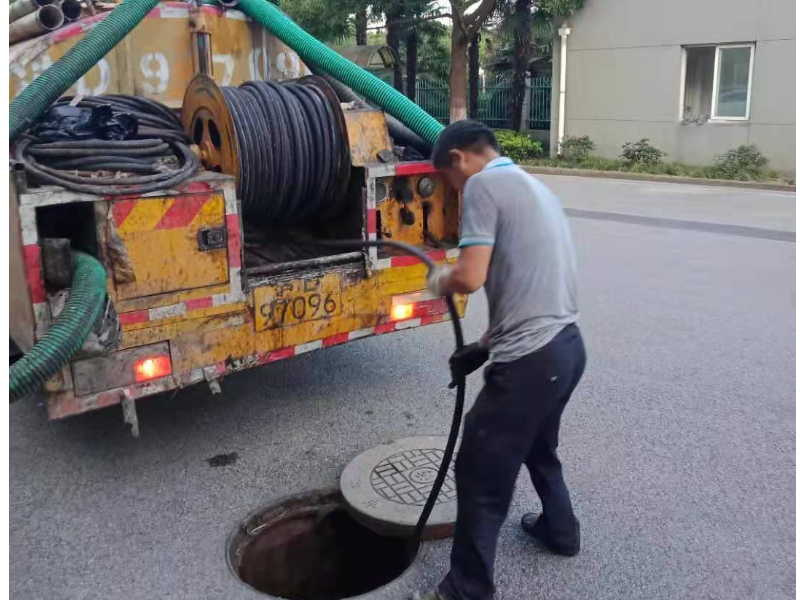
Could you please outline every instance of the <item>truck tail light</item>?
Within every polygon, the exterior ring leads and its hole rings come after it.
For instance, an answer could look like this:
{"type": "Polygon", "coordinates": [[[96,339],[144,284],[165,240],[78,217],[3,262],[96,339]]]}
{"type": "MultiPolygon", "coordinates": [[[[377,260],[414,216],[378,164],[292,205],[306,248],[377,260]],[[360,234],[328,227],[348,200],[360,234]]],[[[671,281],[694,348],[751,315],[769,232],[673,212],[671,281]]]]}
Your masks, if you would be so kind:
{"type": "Polygon", "coordinates": [[[433,297],[428,291],[421,291],[392,297],[392,301],[390,315],[392,321],[398,321],[421,317],[426,317],[447,313],[447,307],[445,299],[441,297],[433,297]]]}
{"type": "Polygon", "coordinates": [[[143,358],[135,362],[133,368],[136,382],[142,382],[167,376],[172,373],[171,359],[168,355],[162,354],[143,358]]]}
{"type": "Polygon", "coordinates": [[[412,317],[414,312],[414,303],[398,303],[392,305],[391,314],[392,321],[396,321],[408,319],[412,317]]]}

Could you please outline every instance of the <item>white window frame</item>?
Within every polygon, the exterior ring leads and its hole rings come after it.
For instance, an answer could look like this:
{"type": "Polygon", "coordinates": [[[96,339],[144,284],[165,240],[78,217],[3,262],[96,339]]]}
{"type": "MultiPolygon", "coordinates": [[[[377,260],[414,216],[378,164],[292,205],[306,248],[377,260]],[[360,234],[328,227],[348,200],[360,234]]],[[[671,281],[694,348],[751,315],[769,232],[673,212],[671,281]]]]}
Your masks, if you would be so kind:
{"type": "Polygon", "coordinates": [[[750,118],[750,110],[752,87],[754,60],[754,43],[741,43],[737,44],[723,44],[715,46],[714,72],[713,77],[711,115],[710,120],[716,122],[736,121],[734,122],[748,121],[750,118]],[[728,116],[717,116],[718,105],[719,71],[720,64],[721,49],[731,49],[733,48],[749,48],[749,62],[748,83],[745,115],[740,117],[728,116]]]}

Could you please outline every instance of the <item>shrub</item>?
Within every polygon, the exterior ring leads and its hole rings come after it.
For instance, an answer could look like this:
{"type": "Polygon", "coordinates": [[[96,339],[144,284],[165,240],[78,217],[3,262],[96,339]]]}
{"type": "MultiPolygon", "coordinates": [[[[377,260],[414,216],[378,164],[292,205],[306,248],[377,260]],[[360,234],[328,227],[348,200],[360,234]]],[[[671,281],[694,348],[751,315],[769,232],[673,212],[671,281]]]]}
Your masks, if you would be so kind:
{"type": "Polygon", "coordinates": [[[765,167],[768,161],[760,152],[755,145],[742,145],[737,148],[732,149],[717,157],[714,166],[715,176],[720,178],[744,180],[762,179],[766,177],[765,167]]]}
{"type": "Polygon", "coordinates": [[[644,165],[651,166],[660,163],[662,158],[667,154],[651,145],[648,138],[644,138],[636,142],[626,142],[622,147],[622,154],[619,156],[630,165],[644,165]]]}
{"type": "Polygon", "coordinates": [[[561,144],[561,157],[569,161],[576,162],[581,162],[587,159],[591,151],[595,149],[595,143],[586,135],[578,137],[572,136],[565,136],[561,144]]]}
{"type": "Polygon", "coordinates": [[[541,142],[527,135],[509,130],[497,130],[494,132],[500,147],[501,153],[517,162],[522,161],[540,156],[543,152],[543,146],[541,142]]]}

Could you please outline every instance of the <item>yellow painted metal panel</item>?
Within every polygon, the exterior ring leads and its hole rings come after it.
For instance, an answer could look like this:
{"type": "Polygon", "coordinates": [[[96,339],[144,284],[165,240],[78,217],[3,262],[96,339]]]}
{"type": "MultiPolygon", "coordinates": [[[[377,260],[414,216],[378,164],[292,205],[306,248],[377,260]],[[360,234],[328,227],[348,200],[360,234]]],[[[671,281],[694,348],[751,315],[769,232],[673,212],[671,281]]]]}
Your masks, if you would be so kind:
{"type": "MultiPolygon", "coordinates": [[[[161,2],[118,46],[113,49],[70,88],[65,95],[95,95],[117,93],[142,95],[159,101],[173,108],[180,108],[187,85],[195,74],[190,5],[183,2],[161,2]]],[[[252,79],[286,80],[310,74],[309,70],[296,53],[257,25],[248,21],[239,10],[223,11],[210,6],[201,6],[199,10],[211,39],[213,76],[220,85],[237,85],[252,79]]],[[[60,58],[103,18],[102,14],[64,27],[49,34],[17,44],[11,48],[9,94],[12,99],[48,67],[60,58]]]]}
{"type": "Polygon", "coordinates": [[[215,193],[157,198],[146,198],[135,200],[132,210],[117,225],[117,231],[128,252],[136,279],[132,282],[117,284],[117,297],[123,299],[159,294],[174,290],[190,289],[224,283],[228,277],[227,248],[204,251],[198,249],[198,232],[203,228],[224,227],[224,202],[222,194],[215,193]]]}
{"type": "Polygon", "coordinates": [[[353,166],[361,166],[378,161],[378,153],[383,150],[391,150],[392,146],[383,112],[378,110],[360,110],[345,110],[344,113],[351,153],[351,158],[353,166]]]}

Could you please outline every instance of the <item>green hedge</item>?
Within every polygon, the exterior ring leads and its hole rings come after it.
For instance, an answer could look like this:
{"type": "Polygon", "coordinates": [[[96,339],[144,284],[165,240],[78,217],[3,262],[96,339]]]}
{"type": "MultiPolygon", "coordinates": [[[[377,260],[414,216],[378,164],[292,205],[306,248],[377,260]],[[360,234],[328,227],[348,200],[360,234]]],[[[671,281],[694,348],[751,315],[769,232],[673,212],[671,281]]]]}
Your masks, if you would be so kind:
{"type": "Polygon", "coordinates": [[[518,162],[540,157],[543,153],[543,146],[541,142],[527,135],[509,130],[494,130],[495,135],[500,146],[500,153],[518,162]]]}

